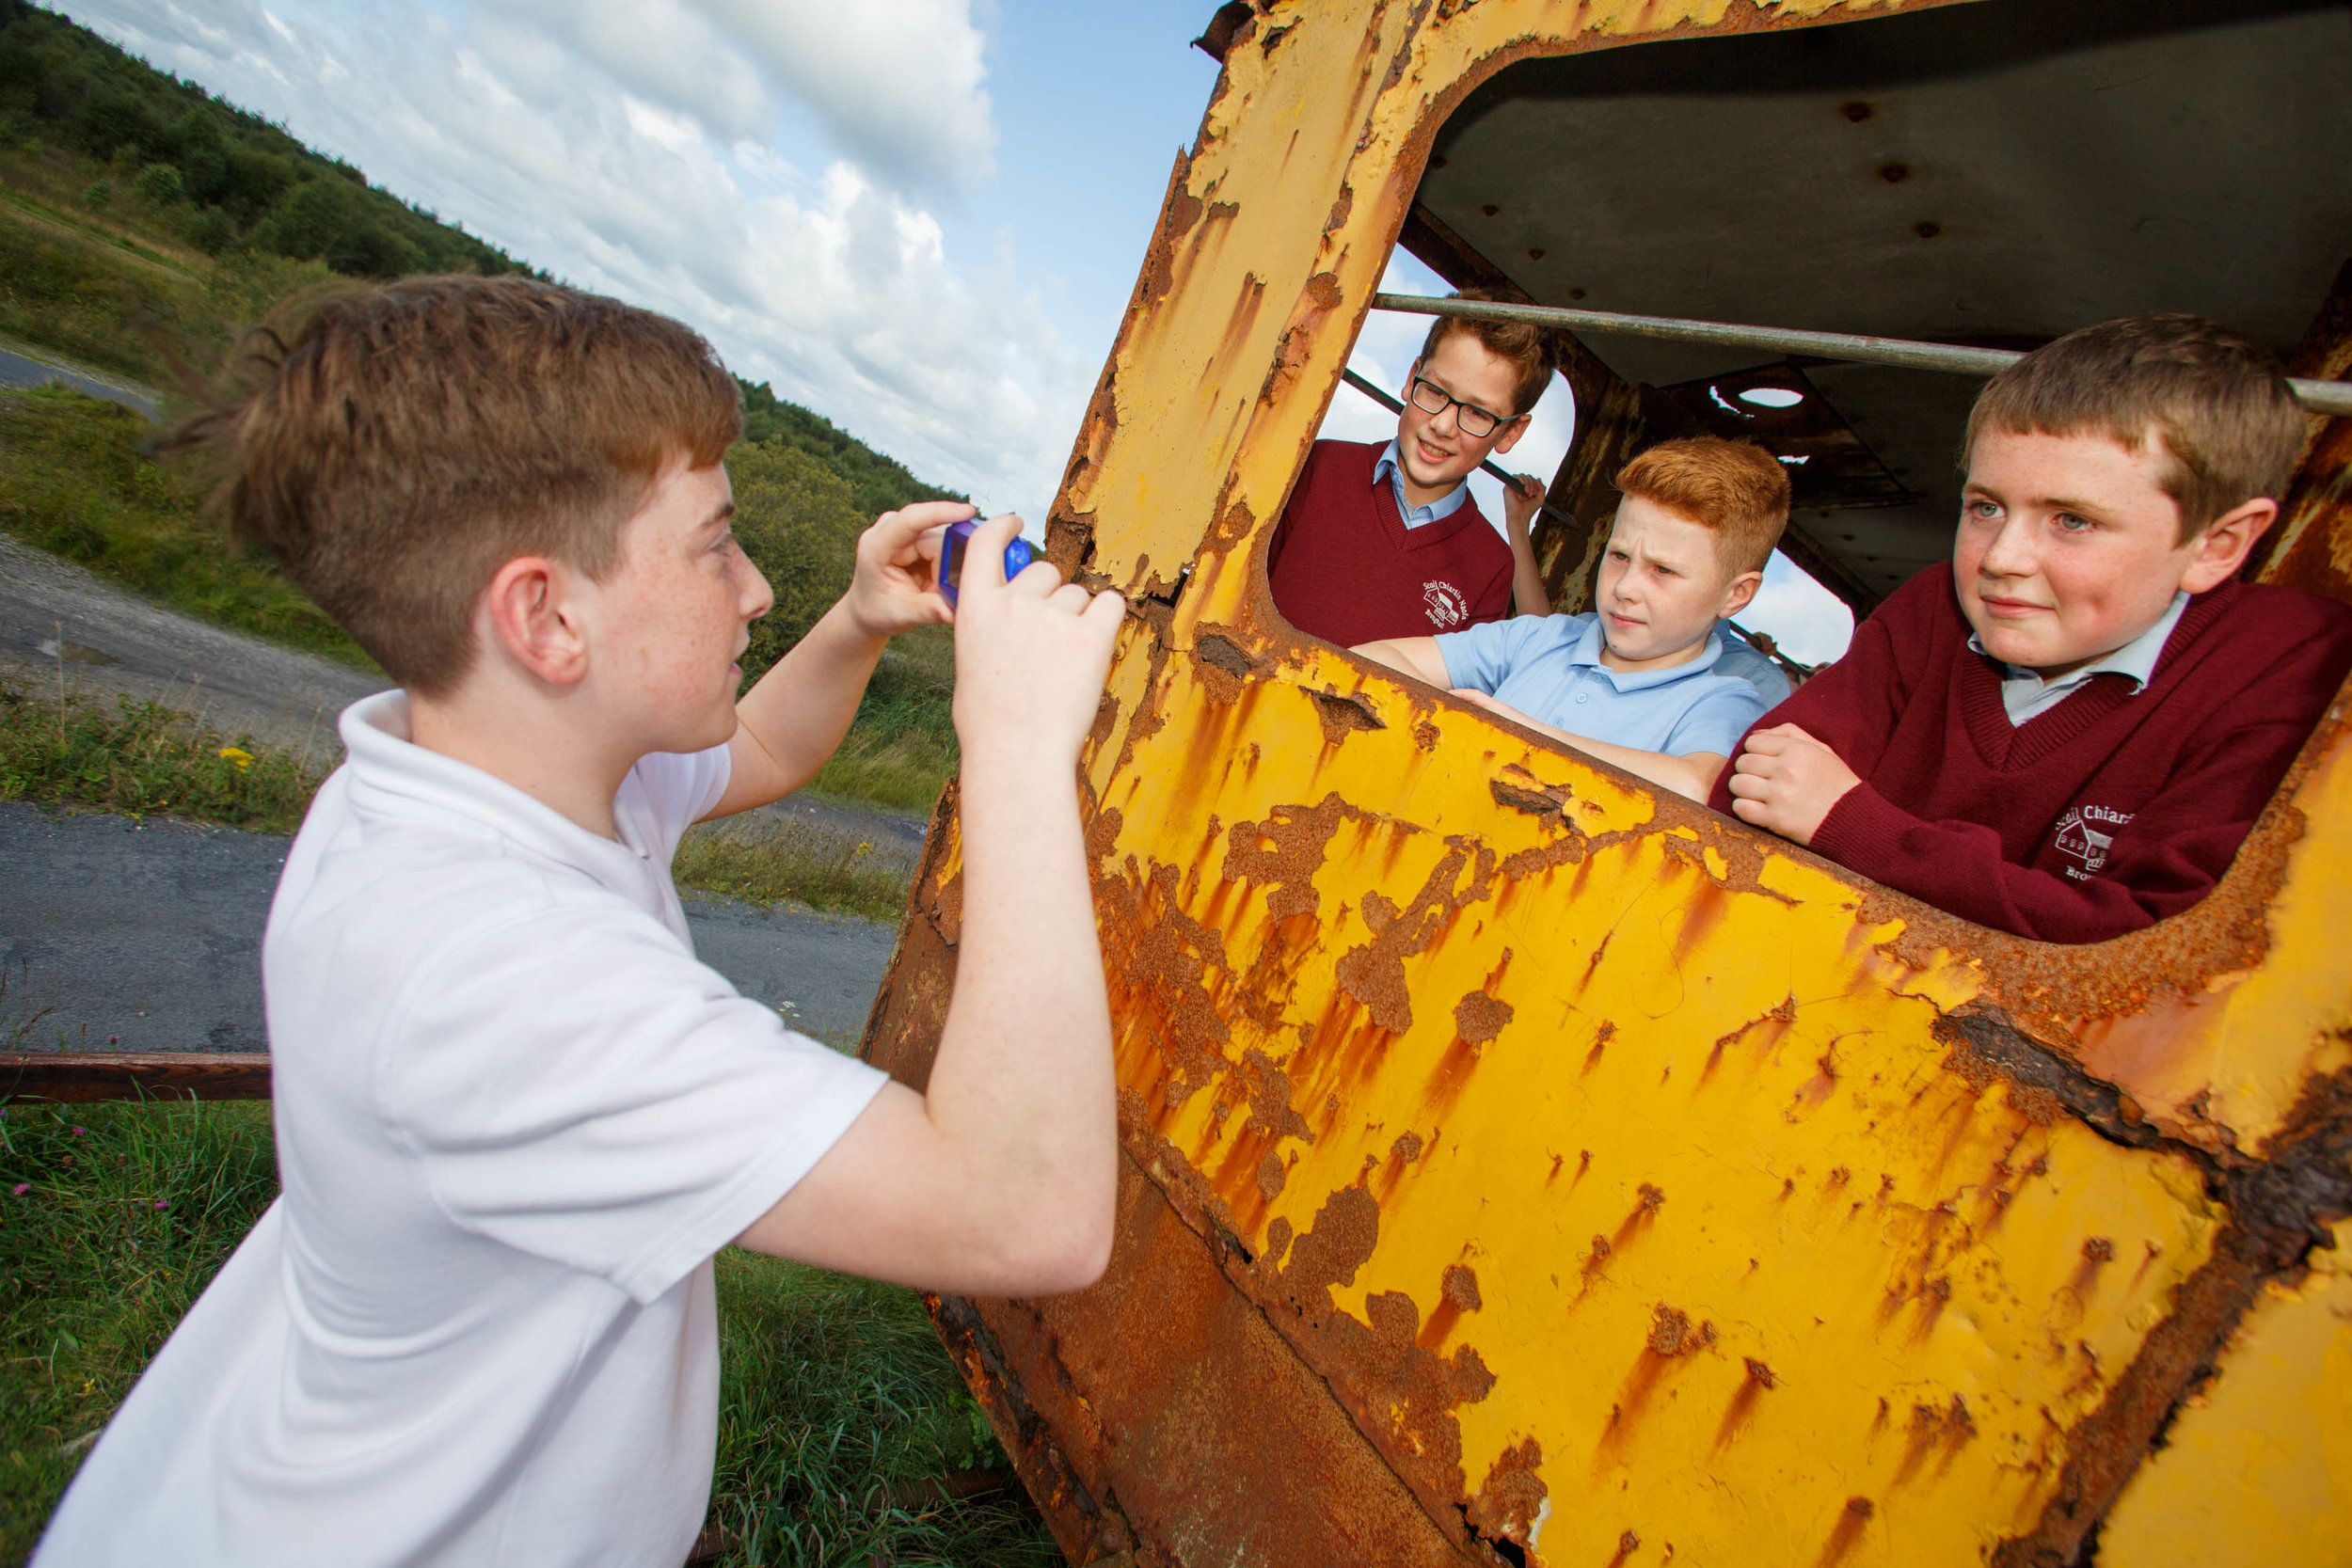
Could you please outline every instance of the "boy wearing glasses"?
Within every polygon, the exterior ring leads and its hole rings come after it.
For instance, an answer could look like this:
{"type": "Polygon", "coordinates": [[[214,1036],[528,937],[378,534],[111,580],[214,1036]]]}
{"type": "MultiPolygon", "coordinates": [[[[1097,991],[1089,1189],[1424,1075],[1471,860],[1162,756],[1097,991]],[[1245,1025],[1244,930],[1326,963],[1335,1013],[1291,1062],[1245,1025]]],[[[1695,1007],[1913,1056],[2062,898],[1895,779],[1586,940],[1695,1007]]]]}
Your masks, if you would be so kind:
{"type": "MultiPolygon", "coordinates": [[[[1529,538],[1529,524],[1544,494],[1540,482],[1523,476],[1506,502],[1507,545],[1496,532],[1470,493],[1467,477],[1490,456],[1507,452],[1526,433],[1530,412],[1557,370],[1557,349],[1549,334],[1530,324],[1438,317],[1408,373],[1396,437],[1386,445],[1326,440],[1315,443],[1271,541],[1267,568],[1276,607],[1298,630],[1343,645],[1450,632],[1511,615],[1515,593],[1520,614],[1548,614],[1549,608],[1529,538]]],[[[1454,297],[1484,300],[1493,297],[1474,289],[1454,297]]]]}

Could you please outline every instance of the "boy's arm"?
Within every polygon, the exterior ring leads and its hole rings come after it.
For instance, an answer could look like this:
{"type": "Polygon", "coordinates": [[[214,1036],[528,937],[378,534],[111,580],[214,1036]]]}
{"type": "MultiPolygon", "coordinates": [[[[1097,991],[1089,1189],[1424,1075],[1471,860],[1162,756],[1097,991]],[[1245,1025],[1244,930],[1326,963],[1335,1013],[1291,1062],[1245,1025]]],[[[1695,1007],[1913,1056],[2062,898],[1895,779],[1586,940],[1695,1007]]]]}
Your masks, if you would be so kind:
{"type": "Polygon", "coordinates": [[[1514,560],[1513,613],[1518,616],[1549,616],[1552,610],[1542,574],[1532,546],[1531,530],[1533,518],[1538,514],[1546,495],[1546,485],[1532,475],[1520,475],[1505,488],[1506,536],[1514,560]]]}
{"type": "Polygon", "coordinates": [[[962,757],[959,803],[965,895],[955,987],[925,1093],[890,1084],[815,1167],[739,1240],[746,1247],[924,1289],[975,1295],[1038,1295],[1081,1288],[1098,1276],[1109,1255],[1116,1172],[1115,1093],[1106,996],[1078,811],[1075,761],[1094,712],[1123,610],[1117,594],[1090,596],[1040,562],[1006,587],[1000,562],[1014,523],[999,518],[974,537],[960,592],[955,713],[962,757]]]}
{"type": "Polygon", "coordinates": [[[1704,801],[1728,758],[1720,752],[1697,752],[1677,755],[1640,750],[1579,736],[1534,719],[1520,711],[1471,689],[1454,689],[1454,694],[1585,753],[1694,800],[1704,801]]]}
{"type": "Polygon", "coordinates": [[[961,502],[924,502],[883,515],[863,532],[858,542],[852,584],[840,600],[737,703],[739,728],[729,743],[730,777],[724,794],[706,817],[721,817],[770,803],[806,784],[832,755],[852,722],[865,689],[890,635],[948,619],[947,608],[931,581],[939,537],[930,531],[973,515],[973,507],[961,502]]]}
{"type": "Polygon", "coordinates": [[[2309,733],[2309,724],[2273,719],[2231,728],[2187,760],[2118,833],[2099,872],[2082,880],[2006,860],[2001,832],[1985,823],[1918,818],[1851,775],[1827,748],[1793,725],[1754,736],[1731,783],[1740,817],[1772,828],[1863,874],[1958,917],[2035,940],[2073,943],[2100,941],[2148,926],[2195,905],[2216,886],[2309,733]]]}
{"type": "Polygon", "coordinates": [[[1444,688],[1451,684],[1446,663],[1434,636],[1372,641],[1353,647],[1350,652],[1434,686],[1444,688]]]}

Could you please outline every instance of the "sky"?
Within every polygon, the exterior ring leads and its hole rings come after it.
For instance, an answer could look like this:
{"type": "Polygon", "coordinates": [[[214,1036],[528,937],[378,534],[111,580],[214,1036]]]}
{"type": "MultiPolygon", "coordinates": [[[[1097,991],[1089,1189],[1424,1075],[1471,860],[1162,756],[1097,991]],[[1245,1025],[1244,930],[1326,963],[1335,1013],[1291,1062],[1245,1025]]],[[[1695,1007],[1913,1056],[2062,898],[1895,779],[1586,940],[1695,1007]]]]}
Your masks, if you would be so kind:
{"type": "MultiPolygon", "coordinates": [[[[1152,231],[1173,158],[1193,140],[1218,68],[1190,43],[1215,8],[1213,0],[74,0],[70,14],[148,61],[266,117],[389,189],[571,283],[677,315],[709,337],[732,369],[819,413],[928,480],[1041,523],[1152,231]]],[[[1826,594],[1779,561],[1743,623],[1770,629],[1807,663],[1842,651],[1851,622],[1826,594]]],[[[1381,386],[1399,387],[1427,322],[1375,314],[1360,338],[1354,367],[1381,386]]],[[[1549,477],[1573,435],[1572,402],[1557,383],[1506,466],[1549,477]]],[[[1355,440],[1393,434],[1393,418],[1343,387],[1324,433],[1355,440]]],[[[1400,251],[1385,284],[1403,293],[1443,293],[1440,282],[1400,251]]],[[[1481,509],[1500,520],[1500,486],[1478,479],[1481,509]]]]}

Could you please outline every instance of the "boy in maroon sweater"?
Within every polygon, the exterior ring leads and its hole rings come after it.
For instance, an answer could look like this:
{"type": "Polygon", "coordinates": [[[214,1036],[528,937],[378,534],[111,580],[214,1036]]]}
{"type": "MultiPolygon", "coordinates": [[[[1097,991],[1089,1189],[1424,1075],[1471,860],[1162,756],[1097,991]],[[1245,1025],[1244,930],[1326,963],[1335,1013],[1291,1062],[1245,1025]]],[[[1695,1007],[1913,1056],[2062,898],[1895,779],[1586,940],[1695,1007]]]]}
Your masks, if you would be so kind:
{"type": "Polygon", "coordinates": [[[1986,386],[1970,417],[1963,506],[1951,565],[1921,572],[1858,627],[1849,654],[1757,722],[1710,802],[1956,915],[2040,941],[2098,942],[2188,909],[2213,888],[2352,665],[2352,609],[2313,595],[2235,580],[2249,548],[2272,522],[2304,441],[2306,421],[2274,356],[2249,341],[2192,315],[2160,314],[2106,322],[2039,349],[1986,386]]]}
{"type": "MultiPolygon", "coordinates": [[[[1268,571],[1274,602],[1295,628],[1343,645],[1452,632],[1513,613],[1547,615],[1549,608],[1527,531],[1546,487],[1524,475],[1506,497],[1507,543],[1497,535],[1470,495],[1466,480],[1489,455],[1506,452],[1525,435],[1531,411],[1557,369],[1557,347],[1549,333],[1527,324],[1438,317],[1406,378],[1397,436],[1386,445],[1323,440],[1315,443],[1269,544],[1268,571]]],[[[1475,289],[1454,297],[1489,299],[1475,289]]]]}

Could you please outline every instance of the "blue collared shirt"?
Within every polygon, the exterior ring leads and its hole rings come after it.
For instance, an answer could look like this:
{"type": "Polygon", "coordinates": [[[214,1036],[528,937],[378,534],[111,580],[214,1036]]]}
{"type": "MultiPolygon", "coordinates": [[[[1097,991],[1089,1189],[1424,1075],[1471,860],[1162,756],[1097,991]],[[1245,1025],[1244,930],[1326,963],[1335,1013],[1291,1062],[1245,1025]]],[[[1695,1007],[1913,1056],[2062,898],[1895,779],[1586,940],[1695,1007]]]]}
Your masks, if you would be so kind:
{"type": "Polygon", "coordinates": [[[1743,732],[1767,710],[1765,701],[1750,681],[1716,671],[1724,650],[1721,633],[1710,632],[1696,657],[1677,666],[1636,672],[1613,671],[1601,662],[1605,636],[1597,612],[1575,615],[1526,616],[1481,625],[1435,638],[1452,686],[1480,690],[1544,723],[1575,735],[1639,750],[1677,755],[1703,752],[1729,756],[1743,732]]]}
{"type": "MultiPolygon", "coordinates": [[[[2156,623],[2122,647],[2076,670],[2046,679],[2034,671],[1996,660],[2004,672],[2002,693],[2004,708],[2013,727],[2019,726],[2055,706],[2101,673],[2123,674],[2133,682],[2132,696],[2146,689],[2169,637],[2189,602],[2190,594],[2178,591],[2169,610],[2156,623]]],[[[1981,657],[1992,657],[1973,631],[1968,646],[1981,657]]]]}
{"type": "Polygon", "coordinates": [[[1393,437],[1375,465],[1374,474],[1375,482],[1385,477],[1391,484],[1405,527],[1409,530],[1443,519],[1457,510],[1469,497],[1467,480],[1435,501],[1419,507],[1408,504],[1405,492],[1398,442],[1393,437]]]}

